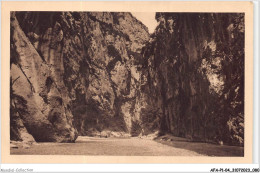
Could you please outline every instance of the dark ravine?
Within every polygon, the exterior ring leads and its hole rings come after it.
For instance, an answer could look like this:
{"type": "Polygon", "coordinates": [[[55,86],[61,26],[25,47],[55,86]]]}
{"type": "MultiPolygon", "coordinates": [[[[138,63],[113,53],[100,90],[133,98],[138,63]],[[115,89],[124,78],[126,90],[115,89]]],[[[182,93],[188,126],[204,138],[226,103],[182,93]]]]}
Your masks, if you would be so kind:
{"type": "Polygon", "coordinates": [[[154,33],[149,35],[147,27],[129,13],[86,12],[14,12],[11,15],[11,70],[10,98],[11,140],[33,142],[74,142],[78,135],[96,136],[100,135],[105,137],[112,136],[120,137],[146,135],[159,131],[161,135],[169,133],[175,136],[184,137],[192,141],[218,142],[233,145],[243,145],[244,133],[244,14],[157,13],[156,18],[158,25],[154,33]]]}

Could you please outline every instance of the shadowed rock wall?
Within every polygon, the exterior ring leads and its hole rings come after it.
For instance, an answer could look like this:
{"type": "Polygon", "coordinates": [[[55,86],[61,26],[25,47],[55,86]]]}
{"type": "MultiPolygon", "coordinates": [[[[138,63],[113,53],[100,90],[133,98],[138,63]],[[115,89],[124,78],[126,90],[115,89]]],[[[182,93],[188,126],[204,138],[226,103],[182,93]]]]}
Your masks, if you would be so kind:
{"type": "MultiPolygon", "coordinates": [[[[191,13],[187,14],[177,13],[157,13],[156,18],[159,23],[149,42],[144,50],[144,59],[146,59],[144,66],[148,71],[145,75],[147,82],[145,88],[147,94],[150,95],[149,101],[153,108],[157,107],[156,113],[160,120],[160,129],[162,133],[168,132],[175,135],[188,138],[194,141],[210,141],[219,142],[223,141],[228,144],[243,144],[244,133],[244,30],[244,14],[208,14],[191,13]]],[[[145,110],[149,111],[149,107],[145,110]]]]}

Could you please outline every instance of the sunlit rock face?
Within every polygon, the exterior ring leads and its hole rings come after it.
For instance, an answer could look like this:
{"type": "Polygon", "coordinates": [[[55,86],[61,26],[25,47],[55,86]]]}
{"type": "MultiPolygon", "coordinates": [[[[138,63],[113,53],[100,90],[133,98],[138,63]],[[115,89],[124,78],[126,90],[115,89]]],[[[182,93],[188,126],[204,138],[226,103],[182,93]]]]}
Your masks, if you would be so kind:
{"type": "Polygon", "coordinates": [[[187,14],[181,13],[156,13],[156,19],[160,23],[151,37],[149,43],[144,50],[144,58],[146,62],[143,66],[149,70],[144,76],[147,80],[144,90],[149,95],[148,100],[150,107],[153,107],[153,112],[148,106],[144,109],[150,113],[154,112],[154,116],[159,119],[159,127],[162,133],[168,132],[178,136],[185,137],[195,141],[218,141],[230,144],[243,144],[244,133],[244,36],[244,14],[207,14],[191,13],[187,14]]]}
{"type": "MultiPolygon", "coordinates": [[[[10,70],[11,74],[10,95],[11,104],[10,108],[11,128],[11,139],[28,140],[32,140],[33,138],[38,141],[72,142],[77,138],[77,133],[72,124],[72,115],[68,105],[69,103],[66,97],[66,93],[57,79],[54,72],[55,69],[54,64],[48,63],[53,55],[53,53],[49,52],[49,59],[45,58],[35,47],[36,42],[32,42],[20,26],[18,20],[13,12],[11,15],[11,63],[10,70]]],[[[32,33],[33,39],[40,40],[39,33],[32,33]]]]}
{"type": "Polygon", "coordinates": [[[65,142],[74,141],[78,135],[95,135],[103,131],[116,131],[120,132],[131,133],[132,121],[136,119],[133,113],[140,79],[140,71],[138,64],[141,59],[141,51],[149,37],[148,31],[146,27],[129,13],[112,13],[92,12],[88,13],[68,12],[17,12],[12,14],[11,23],[12,27],[11,40],[11,76],[13,82],[11,86],[11,105],[15,105],[11,109],[11,118],[14,122],[12,127],[13,131],[11,138],[20,138],[17,120],[12,119],[17,114],[27,130],[33,137],[37,141],[50,141],[65,142]]]}

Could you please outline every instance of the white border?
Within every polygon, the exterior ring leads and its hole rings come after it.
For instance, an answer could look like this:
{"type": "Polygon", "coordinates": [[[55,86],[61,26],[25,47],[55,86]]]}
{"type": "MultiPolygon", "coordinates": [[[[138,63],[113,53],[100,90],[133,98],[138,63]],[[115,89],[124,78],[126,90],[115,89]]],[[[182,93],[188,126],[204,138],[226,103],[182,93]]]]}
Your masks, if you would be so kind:
{"type": "Polygon", "coordinates": [[[231,172],[233,168],[245,169],[249,169],[251,170],[259,168],[257,164],[184,164],[128,164],[73,164],[47,164],[49,165],[43,164],[4,164],[1,169],[13,169],[15,173],[17,169],[18,170],[25,169],[33,169],[33,172],[90,172],[128,172],[126,173],[133,172],[201,172],[210,172],[210,170],[214,168],[221,169],[226,170],[224,169],[229,169],[231,172]]]}
{"type": "MultiPolygon", "coordinates": [[[[209,172],[211,168],[259,168],[259,116],[259,87],[259,70],[260,66],[259,55],[259,29],[259,14],[260,4],[258,0],[254,0],[254,63],[254,135],[253,158],[253,162],[256,164],[184,164],[186,165],[180,164],[116,164],[118,165],[110,164],[1,164],[1,169],[12,169],[16,172],[17,168],[20,169],[26,169],[28,168],[33,169],[33,172],[70,172],[188,172],[209,172]]],[[[228,0],[231,1],[242,1],[244,0],[228,0]]],[[[199,0],[202,1],[210,1],[208,0],[199,0]]],[[[0,27],[1,25],[1,18],[0,20],[0,27]]],[[[98,1],[103,1],[101,0],[95,0],[98,1]]],[[[179,0],[173,0],[176,1],[181,1],[179,0]]],[[[195,0],[189,0],[192,1],[197,1],[195,0]]],[[[0,42],[0,48],[1,46],[1,41],[0,42]]],[[[21,1],[23,0],[16,0],[21,1]]],[[[60,1],[62,0],[55,0],[60,1]]],[[[1,70],[0,75],[1,77],[1,70]]],[[[1,79],[0,84],[1,86],[1,79]]],[[[1,99],[1,92],[0,97],[1,99]]],[[[1,110],[1,103],[0,108],[1,110]]],[[[150,1],[156,1],[152,0],[150,1]]],[[[0,6],[1,9],[1,3],[0,6]]],[[[1,69],[1,63],[0,66],[1,69]]],[[[245,1],[250,1],[246,0],[245,1]]],[[[1,35],[0,39],[1,40],[1,35]]]]}
{"type": "Polygon", "coordinates": [[[259,124],[260,126],[259,119],[259,87],[259,70],[260,66],[259,62],[259,44],[260,36],[259,31],[260,33],[259,22],[260,18],[259,17],[259,13],[260,5],[259,1],[254,0],[256,1],[254,1],[254,117],[253,126],[254,124],[253,132],[254,136],[253,137],[253,162],[259,164],[259,124]]]}

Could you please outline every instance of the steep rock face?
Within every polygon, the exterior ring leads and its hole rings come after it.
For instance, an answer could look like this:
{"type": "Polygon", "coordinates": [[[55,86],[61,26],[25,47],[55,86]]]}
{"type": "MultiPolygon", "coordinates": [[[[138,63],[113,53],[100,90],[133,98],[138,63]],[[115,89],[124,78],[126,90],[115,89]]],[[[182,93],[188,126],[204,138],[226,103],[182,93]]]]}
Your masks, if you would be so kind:
{"type": "MultiPolygon", "coordinates": [[[[148,69],[148,73],[143,76],[148,80],[144,86],[145,94],[150,95],[146,100],[154,109],[143,108],[159,119],[159,128],[163,133],[169,132],[177,136],[186,137],[196,141],[223,141],[229,144],[243,144],[244,112],[244,32],[244,18],[243,14],[205,14],[157,13],[156,18],[159,24],[151,38],[150,42],[144,50],[144,56],[145,62],[143,67],[148,69]]],[[[151,124],[158,126],[158,122],[151,124]]]]}
{"type": "Polygon", "coordinates": [[[46,141],[67,142],[71,142],[75,140],[77,136],[76,130],[72,127],[72,114],[68,109],[62,93],[55,82],[52,74],[51,73],[51,68],[41,57],[20,27],[14,13],[12,13],[11,20],[11,85],[10,83],[11,89],[10,93],[11,103],[10,115],[11,119],[11,139],[17,139],[26,140],[22,136],[27,136],[28,138],[32,138],[27,132],[31,134],[36,141],[46,141]]]}
{"type": "MultiPolygon", "coordinates": [[[[139,85],[139,72],[137,62],[142,58],[140,55],[142,47],[149,38],[147,28],[129,13],[111,13],[91,12],[87,13],[69,12],[16,12],[13,16],[13,24],[15,23],[11,37],[16,42],[12,48],[11,44],[11,52],[15,52],[19,60],[17,62],[15,58],[11,58],[11,74],[13,80],[15,80],[11,86],[15,94],[23,97],[26,108],[31,107],[34,112],[21,112],[22,121],[26,122],[25,126],[29,132],[38,141],[72,141],[76,139],[77,132],[81,135],[92,135],[105,130],[131,133],[132,121],[136,119],[132,112],[135,102],[139,85]],[[55,132],[45,130],[46,137],[42,136],[41,126],[44,129],[49,129],[55,132]],[[22,33],[22,38],[16,38],[15,33],[18,32],[22,33]],[[33,114],[40,119],[33,120],[33,114]],[[19,91],[18,86],[23,86],[23,90],[19,91]],[[27,73],[21,70],[29,68],[27,73]],[[30,46],[17,45],[25,43],[30,46]],[[33,97],[27,97],[29,92],[33,97]],[[21,50],[20,47],[26,47],[21,50]]],[[[17,129],[15,125],[13,129],[17,129]]]]}

